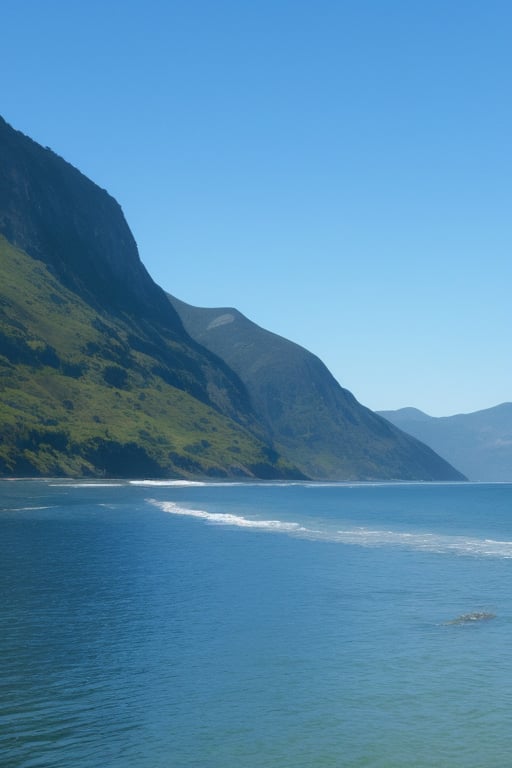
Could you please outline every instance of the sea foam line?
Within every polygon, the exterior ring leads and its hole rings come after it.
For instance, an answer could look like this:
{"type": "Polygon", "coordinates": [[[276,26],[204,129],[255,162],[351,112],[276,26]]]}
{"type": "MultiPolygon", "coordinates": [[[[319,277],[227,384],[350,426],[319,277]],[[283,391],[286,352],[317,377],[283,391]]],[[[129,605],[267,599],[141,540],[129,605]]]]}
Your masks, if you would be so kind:
{"type": "Polygon", "coordinates": [[[46,505],[44,506],[28,506],[13,508],[9,509],[9,511],[14,512],[37,511],[41,510],[45,510],[55,508],[55,505],[46,505]]]}
{"type": "Polygon", "coordinates": [[[228,513],[213,513],[202,510],[185,508],[180,506],[173,502],[160,501],[149,499],[150,503],[160,508],[164,511],[171,514],[191,517],[203,519],[215,524],[257,529],[275,530],[286,532],[307,532],[307,529],[294,522],[287,522],[276,520],[261,520],[245,518],[245,517],[228,513]]]}
{"type": "Polygon", "coordinates": [[[424,532],[412,533],[388,530],[362,528],[338,530],[332,539],[342,543],[359,545],[368,547],[387,546],[397,546],[410,549],[439,553],[450,553],[454,554],[506,558],[512,558],[512,542],[487,539],[480,539],[471,537],[447,535],[424,532]]]}
{"type": "Polygon", "coordinates": [[[129,480],[129,485],[152,487],[202,487],[215,488],[238,487],[287,487],[299,485],[306,485],[306,482],[288,481],[273,481],[269,482],[261,481],[254,482],[248,481],[206,481],[184,480],[149,480],[144,479],[140,480],[129,480]]]}
{"type": "Polygon", "coordinates": [[[229,513],[214,513],[204,510],[185,508],[173,502],[148,499],[148,502],[173,515],[186,516],[201,519],[213,524],[284,533],[306,539],[366,547],[384,547],[388,546],[434,553],[508,559],[512,558],[512,541],[504,541],[461,536],[455,536],[425,532],[407,532],[359,527],[346,529],[308,528],[296,522],[287,522],[279,520],[259,520],[229,513]]]}
{"type": "Polygon", "coordinates": [[[140,486],[147,487],[145,486],[154,487],[201,487],[206,485],[206,483],[202,481],[174,480],[129,480],[129,485],[140,486]]]}

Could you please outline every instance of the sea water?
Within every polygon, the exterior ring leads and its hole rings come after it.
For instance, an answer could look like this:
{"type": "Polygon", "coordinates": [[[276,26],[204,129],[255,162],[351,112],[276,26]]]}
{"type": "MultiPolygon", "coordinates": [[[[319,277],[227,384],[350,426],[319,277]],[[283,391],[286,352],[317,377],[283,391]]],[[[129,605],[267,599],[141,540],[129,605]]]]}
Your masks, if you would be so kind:
{"type": "Polygon", "coordinates": [[[383,768],[503,768],[512,762],[512,484],[223,484],[134,482],[4,481],[0,483],[0,765],[4,768],[302,768],[368,767],[383,768]]]}

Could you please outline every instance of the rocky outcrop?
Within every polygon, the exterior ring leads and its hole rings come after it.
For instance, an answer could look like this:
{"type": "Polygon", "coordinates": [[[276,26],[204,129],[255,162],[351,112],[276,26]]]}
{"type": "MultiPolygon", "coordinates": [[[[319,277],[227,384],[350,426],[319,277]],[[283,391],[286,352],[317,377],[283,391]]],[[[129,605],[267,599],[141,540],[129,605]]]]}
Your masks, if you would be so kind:
{"type": "Polygon", "coordinates": [[[152,280],[140,260],[135,241],[117,201],[50,149],[45,149],[20,132],[15,131],[0,117],[0,232],[9,242],[48,265],[64,284],[100,308],[114,307],[164,322],[170,328],[180,330],[179,319],[169,306],[164,293],[152,280]]]}

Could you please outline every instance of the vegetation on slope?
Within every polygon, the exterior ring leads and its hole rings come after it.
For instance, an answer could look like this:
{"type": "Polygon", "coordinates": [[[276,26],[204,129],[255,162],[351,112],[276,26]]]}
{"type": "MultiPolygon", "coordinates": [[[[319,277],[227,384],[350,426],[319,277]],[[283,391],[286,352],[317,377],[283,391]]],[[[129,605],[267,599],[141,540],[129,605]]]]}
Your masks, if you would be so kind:
{"type": "Polygon", "coordinates": [[[436,455],[357,403],[354,397],[338,385],[318,358],[285,340],[262,330],[235,312],[231,329],[217,310],[186,310],[189,336],[179,316],[160,287],[154,283],[140,260],[135,241],[116,200],[63,160],[0,120],[0,270],[0,475],[214,476],[303,477],[342,479],[451,479],[459,475],[436,455]],[[205,312],[215,313],[204,330],[205,312]]]}
{"type": "MultiPolygon", "coordinates": [[[[52,475],[163,476],[284,476],[295,473],[265,442],[250,431],[249,426],[229,418],[206,396],[209,389],[214,400],[215,378],[212,373],[203,391],[199,385],[203,360],[198,356],[195,370],[186,382],[187,367],[172,366],[171,361],[191,353],[173,339],[146,323],[137,324],[131,316],[98,311],[58,281],[45,264],[28,256],[0,237],[0,268],[2,276],[0,295],[0,475],[52,475]]],[[[224,396],[222,379],[219,383],[220,400],[224,396]]]]}

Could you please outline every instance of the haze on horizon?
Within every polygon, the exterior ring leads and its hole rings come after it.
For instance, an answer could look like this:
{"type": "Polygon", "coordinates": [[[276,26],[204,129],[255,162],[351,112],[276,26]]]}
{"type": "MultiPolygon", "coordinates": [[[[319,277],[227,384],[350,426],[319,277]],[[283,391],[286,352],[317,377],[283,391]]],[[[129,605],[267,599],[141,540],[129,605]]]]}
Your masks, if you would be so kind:
{"type": "Polygon", "coordinates": [[[434,416],[474,411],[512,400],[512,362],[509,351],[511,263],[512,123],[510,31],[512,7],[504,1],[431,3],[320,0],[313,5],[302,0],[250,3],[162,0],[70,3],[65,0],[7,2],[3,6],[3,28],[23,32],[4,36],[4,59],[13,63],[3,84],[2,115],[10,124],[55,151],[112,194],[122,206],[144,262],[156,282],[178,298],[198,306],[235,306],[253,321],[308,348],[324,361],[339,382],[374,411],[414,406],[434,416]]]}

